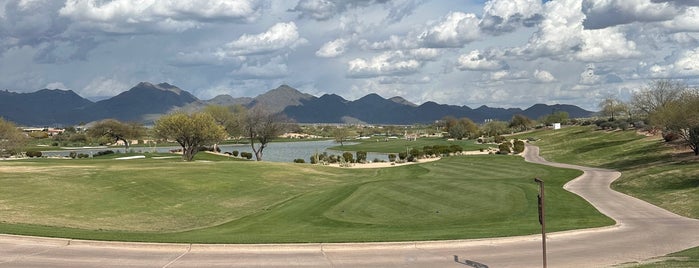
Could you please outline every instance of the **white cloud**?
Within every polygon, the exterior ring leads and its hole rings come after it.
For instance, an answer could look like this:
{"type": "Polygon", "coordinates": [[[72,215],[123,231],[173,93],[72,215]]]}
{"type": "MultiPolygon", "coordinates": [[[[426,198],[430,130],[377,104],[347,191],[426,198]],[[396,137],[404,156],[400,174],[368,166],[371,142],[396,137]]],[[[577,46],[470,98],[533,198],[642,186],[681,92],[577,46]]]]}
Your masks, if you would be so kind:
{"type": "Polygon", "coordinates": [[[69,88],[61,82],[50,82],[52,83],[48,83],[44,88],[49,89],[59,89],[68,90],[69,88]]]}
{"type": "Polygon", "coordinates": [[[653,64],[648,70],[650,74],[650,77],[657,78],[667,78],[680,77],[684,78],[693,77],[699,77],[699,48],[695,48],[692,50],[681,51],[670,57],[673,61],[669,64],[653,64]]]}
{"type": "Polygon", "coordinates": [[[325,43],[320,49],[316,51],[315,55],[319,57],[326,58],[331,58],[339,56],[345,53],[346,48],[349,40],[343,38],[339,38],[332,41],[325,43]]]}
{"type": "Polygon", "coordinates": [[[682,13],[674,17],[674,19],[665,21],[661,24],[665,27],[673,31],[680,31],[699,32],[699,7],[686,7],[682,13]]]}
{"type": "Polygon", "coordinates": [[[599,29],[635,22],[648,22],[663,21],[671,19],[677,15],[678,11],[674,6],[667,3],[653,3],[648,0],[584,0],[582,3],[582,10],[586,17],[583,24],[586,29],[599,29]]]}
{"type": "Polygon", "coordinates": [[[464,54],[459,57],[457,67],[461,70],[481,71],[488,70],[499,70],[504,69],[508,67],[506,63],[502,61],[498,60],[492,59],[493,56],[482,53],[478,50],[474,50],[466,54],[464,54]]]}
{"type": "Polygon", "coordinates": [[[416,73],[421,68],[421,62],[415,59],[408,57],[402,51],[397,51],[395,52],[385,52],[368,60],[359,58],[352,60],[348,63],[348,77],[355,78],[361,78],[385,76],[398,76],[416,73]]]}
{"type": "Polygon", "coordinates": [[[67,0],[64,7],[59,10],[60,16],[71,19],[82,28],[98,30],[111,33],[128,33],[151,32],[178,32],[197,27],[203,22],[215,20],[242,22],[249,22],[254,20],[259,16],[259,12],[262,6],[259,0],[203,0],[199,1],[191,0],[115,0],[106,2],[91,0],[67,0]]]}
{"type": "Polygon", "coordinates": [[[229,43],[226,46],[228,54],[235,55],[265,54],[288,48],[293,48],[308,41],[300,37],[295,22],[289,22],[287,23],[277,23],[265,32],[259,34],[253,35],[244,34],[238,39],[229,43]]]}
{"type": "Polygon", "coordinates": [[[243,79],[262,79],[281,78],[287,76],[289,73],[287,65],[278,58],[276,58],[271,61],[266,63],[260,63],[256,64],[244,63],[239,69],[232,72],[235,77],[243,79]]]}
{"type": "Polygon", "coordinates": [[[593,85],[600,84],[602,81],[602,77],[596,74],[595,71],[595,66],[592,64],[588,64],[585,71],[580,74],[579,84],[586,85],[593,85]]]}
{"type": "Polygon", "coordinates": [[[478,17],[473,13],[451,12],[437,24],[432,26],[420,34],[419,38],[426,46],[438,48],[453,47],[461,47],[466,44],[479,39],[481,35],[478,17]]]}
{"type": "Polygon", "coordinates": [[[115,96],[124,91],[128,90],[130,87],[129,85],[120,81],[115,78],[101,77],[97,77],[88,83],[83,89],[78,92],[81,96],[88,98],[100,98],[111,97],[115,96]]]}
{"type": "Polygon", "coordinates": [[[481,20],[480,25],[481,29],[498,34],[501,32],[509,32],[515,30],[517,26],[523,25],[526,26],[532,26],[537,23],[538,23],[541,18],[542,6],[542,1],[538,0],[489,0],[484,7],[483,17],[481,20]]]}
{"type": "Polygon", "coordinates": [[[640,54],[637,50],[635,42],[627,40],[623,33],[614,28],[604,28],[606,29],[592,30],[585,30],[581,32],[581,44],[580,51],[576,53],[576,57],[582,61],[591,62],[611,61],[625,58],[629,58],[639,56],[640,54]]]}
{"type": "Polygon", "coordinates": [[[556,79],[550,72],[543,70],[536,69],[533,75],[536,82],[543,83],[549,83],[554,82],[557,80],[556,79]]]}

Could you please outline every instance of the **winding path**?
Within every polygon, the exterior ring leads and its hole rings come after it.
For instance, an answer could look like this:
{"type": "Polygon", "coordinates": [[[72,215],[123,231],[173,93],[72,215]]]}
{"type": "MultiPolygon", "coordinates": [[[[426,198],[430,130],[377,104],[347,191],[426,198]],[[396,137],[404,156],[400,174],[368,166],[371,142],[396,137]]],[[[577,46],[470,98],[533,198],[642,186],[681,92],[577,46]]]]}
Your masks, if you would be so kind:
{"type": "MultiPolygon", "coordinates": [[[[167,244],[103,242],[4,235],[0,235],[0,267],[509,267],[541,267],[541,237],[537,235],[489,239],[450,241],[349,244],[231,245],[167,244]]],[[[547,162],[538,155],[538,147],[528,145],[525,155],[526,160],[535,163],[583,170],[584,174],[565,185],[566,189],[583,197],[603,213],[616,220],[617,224],[612,227],[552,233],[547,235],[549,267],[603,267],[616,264],[642,260],[693,247],[699,246],[699,220],[685,218],[635,198],[614,191],[609,188],[610,183],[619,177],[621,173],[610,170],[547,162]]]]}

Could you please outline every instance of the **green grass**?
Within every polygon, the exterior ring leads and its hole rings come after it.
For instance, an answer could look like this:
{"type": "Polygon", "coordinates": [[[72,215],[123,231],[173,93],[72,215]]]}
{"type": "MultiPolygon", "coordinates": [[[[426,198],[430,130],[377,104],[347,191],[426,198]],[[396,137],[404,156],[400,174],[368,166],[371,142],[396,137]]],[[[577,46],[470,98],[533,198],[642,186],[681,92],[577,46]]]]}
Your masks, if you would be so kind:
{"type": "Polygon", "coordinates": [[[643,264],[634,263],[621,265],[620,267],[652,268],[694,268],[699,267],[699,246],[691,249],[667,255],[666,256],[644,261],[643,264]]]}
{"type": "Polygon", "coordinates": [[[622,177],[612,184],[612,189],[637,197],[681,215],[693,218],[699,218],[699,157],[694,156],[685,150],[678,151],[664,143],[660,137],[648,137],[638,134],[634,131],[621,131],[609,132],[596,130],[591,127],[572,127],[554,131],[547,130],[528,133],[522,136],[540,138],[541,140],[533,143],[541,147],[541,155],[552,161],[615,169],[622,172],[622,177]]]}
{"type": "MultiPolygon", "coordinates": [[[[590,127],[571,127],[555,131],[546,130],[520,135],[520,138],[531,137],[541,138],[535,144],[540,146],[542,156],[553,161],[616,169],[622,172],[622,177],[612,184],[613,189],[636,197],[664,208],[677,214],[693,218],[699,218],[699,157],[693,156],[686,148],[679,150],[665,144],[660,137],[648,137],[638,134],[634,131],[621,131],[609,132],[596,130],[590,127]]],[[[699,267],[699,247],[666,256],[654,261],[660,261],[641,265],[637,267],[699,267]]]]}
{"type": "Polygon", "coordinates": [[[460,145],[466,151],[475,151],[484,148],[484,149],[489,147],[489,145],[478,144],[473,140],[449,140],[441,138],[421,138],[414,141],[408,141],[404,139],[389,139],[387,142],[382,139],[376,139],[362,140],[357,144],[331,147],[330,149],[341,151],[360,151],[384,153],[395,153],[404,152],[409,148],[415,148],[421,150],[425,146],[444,145],[448,146],[453,145],[460,145]]]}
{"type": "Polygon", "coordinates": [[[580,171],[554,168],[524,162],[521,157],[494,155],[449,157],[436,162],[381,169],[346,169],[296,164],[240,161],[199,154],[198,159],[206,161],[182,162],[178,158],[116,161],[112,159],[46,160],[0,161],[0,232],[4,233],[106,240],[209,243],[334,242],[395,241],[475,238],[539,233],[536,208],[536,185],[532,178],[541,177],[547,181],[547,196],[551,205],[547,207],[548,230],[555,231],[610,225],[614,223],[596,211],[585,201],[561,188],[565,182],[579,175],[580,171]]]}

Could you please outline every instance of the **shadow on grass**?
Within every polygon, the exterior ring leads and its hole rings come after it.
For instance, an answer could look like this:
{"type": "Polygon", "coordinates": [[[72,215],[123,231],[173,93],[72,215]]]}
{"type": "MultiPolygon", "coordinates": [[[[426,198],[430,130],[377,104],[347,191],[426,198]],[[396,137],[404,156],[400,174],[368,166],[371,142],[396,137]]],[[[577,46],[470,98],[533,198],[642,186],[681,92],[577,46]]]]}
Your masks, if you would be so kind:
{"type": "Polygon", "coordinates": [[[620,140],[608,141],[593,143],[574,149],[572,152],[577,154],[590,152],[591,151],[601,149],[605,149],[608,147],[620,146],[627,143],[632,142],[638,140],[636,139],[626,139],[624,140],[620,140]]]}

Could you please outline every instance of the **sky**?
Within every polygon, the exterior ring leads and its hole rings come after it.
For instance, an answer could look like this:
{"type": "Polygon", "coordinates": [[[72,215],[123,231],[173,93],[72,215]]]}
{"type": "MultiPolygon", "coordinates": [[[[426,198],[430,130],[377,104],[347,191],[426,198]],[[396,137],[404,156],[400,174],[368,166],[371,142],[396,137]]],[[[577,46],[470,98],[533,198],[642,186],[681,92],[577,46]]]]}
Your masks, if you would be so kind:
{"type": "Polygon", "coordinates": [[[173,84],[204,100],[223,94],[239,97],[253,97],[284,84],[316,96],[335,93],[351,101],[373,92],[388,98],[398,95],[417,104],[429,101],[457,105],[526,108],[536,103],[577,105],[595,111],[603,98],[613,97],[624,100],[656,79],[677,79],[693,86],[699,84],[699,0],[488,0],[141,0],[0,0],[0,89],[18,92],[32,92],[45,88],[71,90],[88,99],[98,100],[117,95],[143,81],[173,84]]]}

